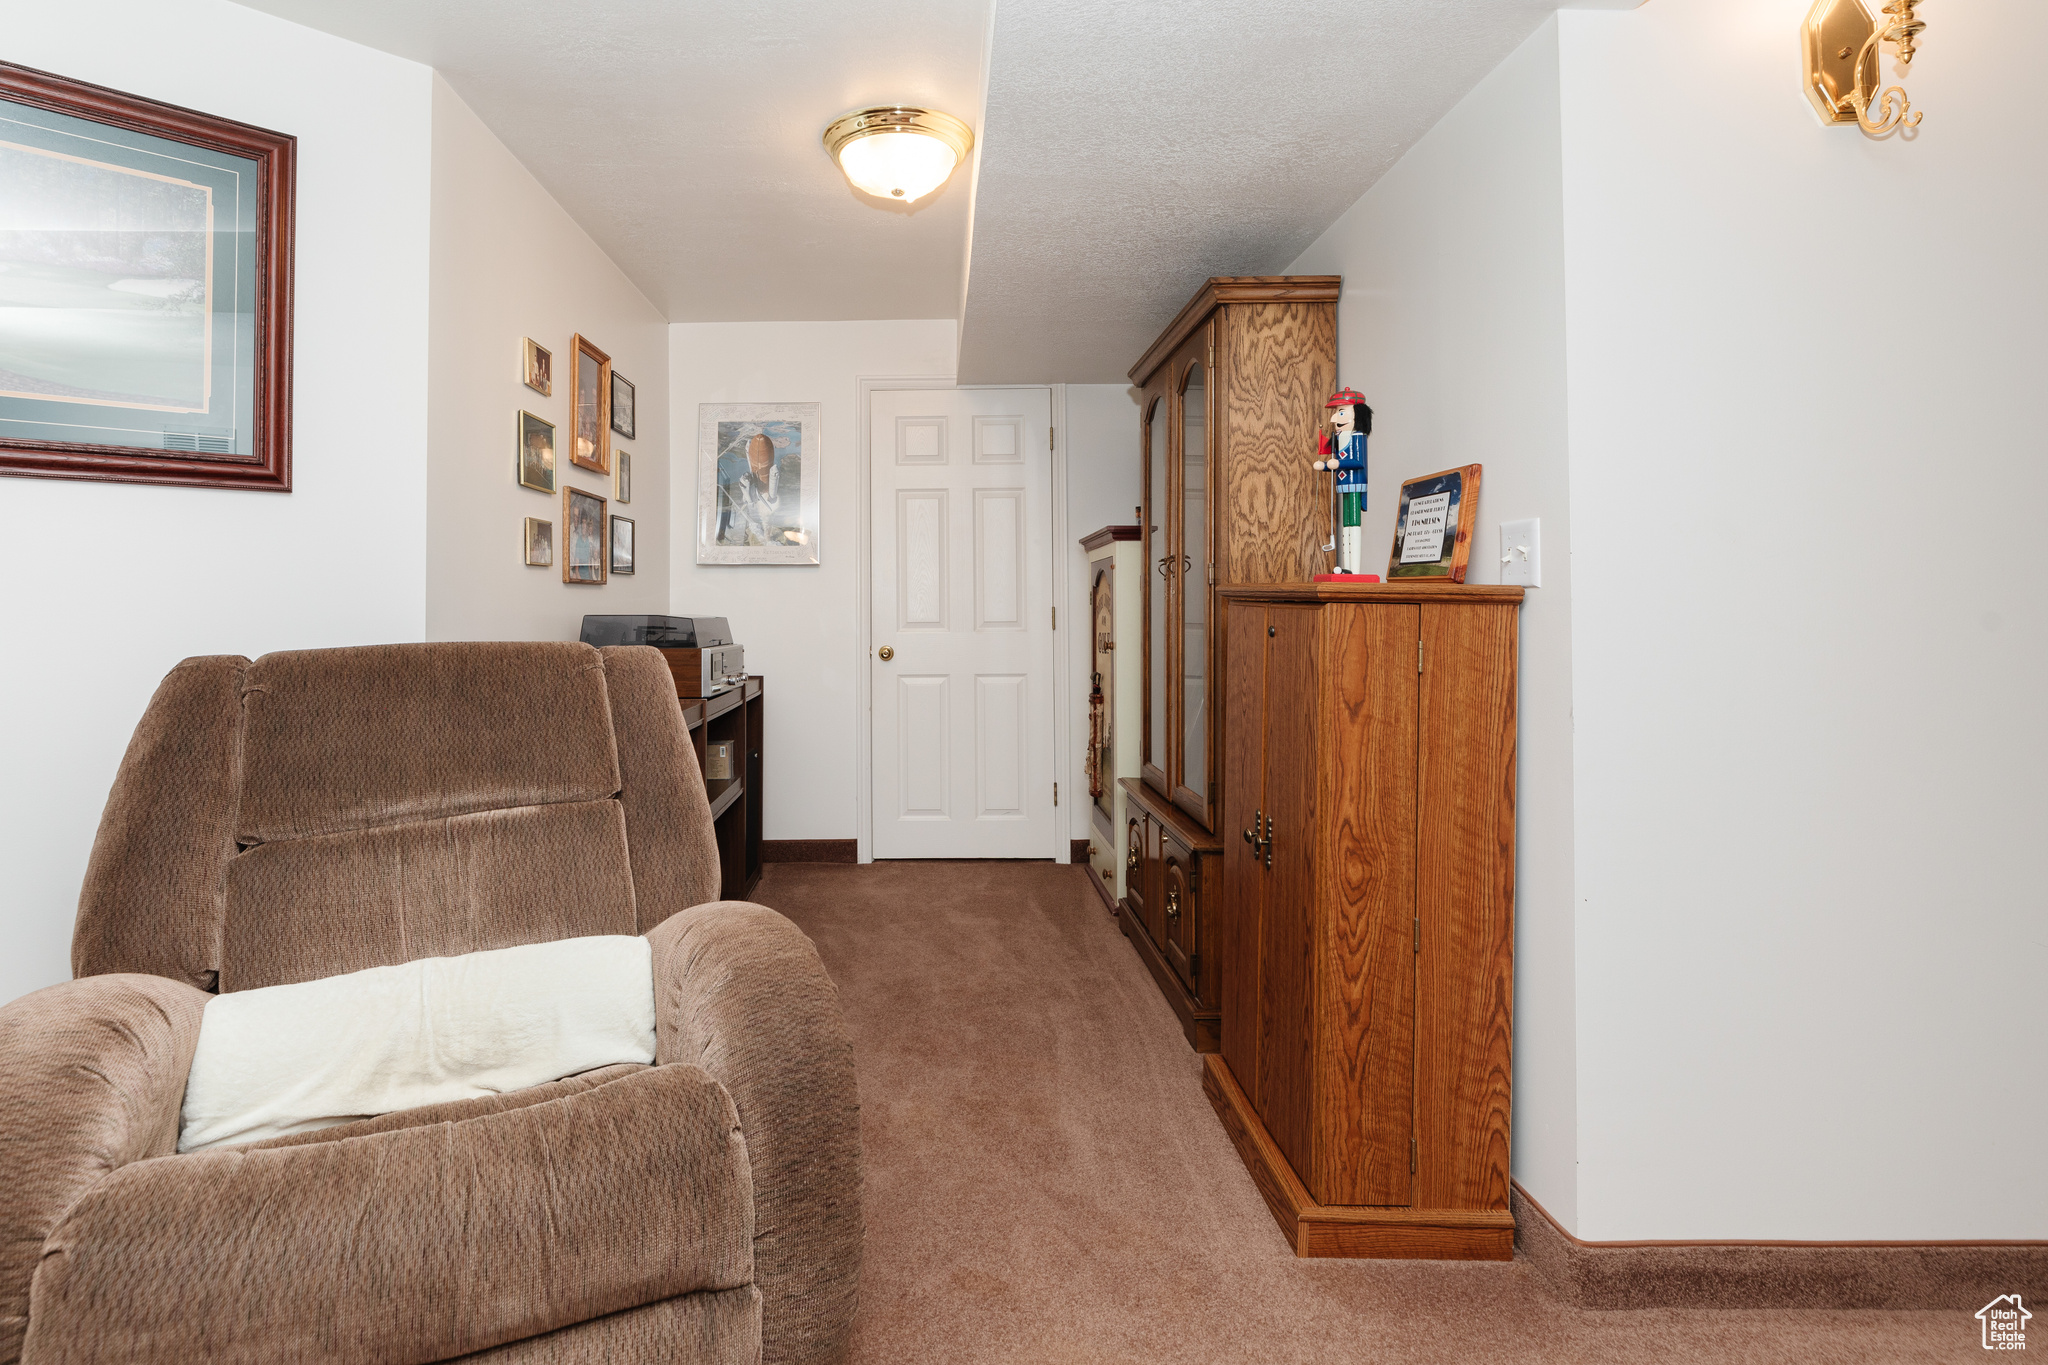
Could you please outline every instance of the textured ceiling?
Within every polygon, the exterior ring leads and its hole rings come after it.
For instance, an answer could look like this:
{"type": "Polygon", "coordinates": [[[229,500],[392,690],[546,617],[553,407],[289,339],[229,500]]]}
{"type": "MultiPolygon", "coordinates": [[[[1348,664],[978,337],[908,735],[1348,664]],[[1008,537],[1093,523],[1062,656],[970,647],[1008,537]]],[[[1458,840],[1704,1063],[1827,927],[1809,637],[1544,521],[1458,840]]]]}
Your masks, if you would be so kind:
{"type": "MultiPolygon", "coordinates": [[[[962,382],[1115,382],[1206,276],[1280,271],[1557,6],[1556,0],[871,0],[857,7],[796,0],[240,0],[252,7],[433,66],[672,321],[960,318],[962,382]],[[925,102],[978,124],[977,163],[917,206],[881,205],[852,191],[819,145],[824,125],[853,107],[925,102]]],[[[1585,8],[1631,8],[1641,0],[1566,0],[1585,8]]]]}
{"type": "Polygon", "coordinates": [[[1216,0],[1192,4],[1153,0],[1000,0],[992,39],[959,370],[962,382],[1116,382],[1200,284],[1211,275],[1276,273],[1284,268],[1557,6],[1557,0],[1216,0]]]}
{"type": "Polygon", "coordinates": [[[776,4],[656,0],[241,0],[256,9],[433,66],[648,297],[673,321],[951,318],[957,313],[968,222],[967,174],[915,206],[882,206],[852,190],[825,153],[819,139],[826,123],[851,109],[874,103],[927,103],[973,121],[990,9],[987,0],[867,0],[859,6],[792,0],[776,4]]]}

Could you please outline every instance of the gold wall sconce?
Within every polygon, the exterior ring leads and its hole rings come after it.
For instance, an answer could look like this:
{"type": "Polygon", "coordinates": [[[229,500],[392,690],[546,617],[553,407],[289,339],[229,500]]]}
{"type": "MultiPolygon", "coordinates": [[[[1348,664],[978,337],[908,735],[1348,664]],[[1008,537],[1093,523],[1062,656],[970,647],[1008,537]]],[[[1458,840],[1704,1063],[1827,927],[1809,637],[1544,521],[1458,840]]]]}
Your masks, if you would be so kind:
{"type": "Polygon", "coordinates": [[[1802,27],[1807,95],[1824,122],[1835,124],[1857,123],[1870,136],[1881,137],[1901,128],[1917,128],[1924,115],[1913,109],[1903,86],[1880,87],[1878,48],[1883,43],[1896,47],[1900,68],[1910,67],[1918,37],[1926,25],[1913,13],[1920,0],[1892,0],[1882,8],[1883,22],[1873,19],[1860,0],[1816,0],[1802,27]]]}

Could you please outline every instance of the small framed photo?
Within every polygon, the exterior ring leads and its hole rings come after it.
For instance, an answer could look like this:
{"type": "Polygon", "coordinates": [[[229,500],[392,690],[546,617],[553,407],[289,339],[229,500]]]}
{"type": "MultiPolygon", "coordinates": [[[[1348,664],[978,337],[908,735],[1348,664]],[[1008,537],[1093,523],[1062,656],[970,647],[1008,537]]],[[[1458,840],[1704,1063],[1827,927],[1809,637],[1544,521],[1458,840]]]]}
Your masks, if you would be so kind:
{"type": "Polygon", "coordinates": [[[606,499],[566,485],[563,490],[564,542],[562,560],[563,581],[567,583],[601,585],[607,581],[606,539],[606,499]]]}
{"type": "Polygon", "coordinates": [[[531,567],[551,567],[553,563],[553,522],[528,516],[524,521],[524,563],[531,567]]]}
{"type": "Polygon", "coordinates": [[[609,565],[611,574],[632,575],[634,571],[634,535],[635,525],[632,519],[614,515],[610,518],[609,565]]]}
{"type": "Polygon", "coordinates": [[[570,460],[576,466],[603,474],[611,473],[608,431],[611,369],[609,356],[579,334],[572,338],[572,399],[573,409],[570,460]]]}
{"type": "Polygon", "coordinates": [[[610,430],[627,440],[636,439],[635,388],[631,382],[618,375],[614,371],[611,376],[610,395],[611,399],[610,430]]]}
{"type": "Polygon", "coordinates": [[[552,395],[552,353],[530,338],[523,340],[523,383],[545,397],[552,395]]]}
{"type": "Polygon", "coordinates": [[[521,486],[550,495],[556,491],[555,425],[521,409],[517,416],[516,473],[521,486]]]}
{"type": "Polygon", "coordinates": [[[615,493],[616,501],[622,504],[628,504],[632,501],[631,490],[631,452],[620,450],[615,452],[616,476],[616,486],[615,493]]]}
{"type": "Polygon", "coordinates": [[[1435,578],[1462,584],[1466,578],[1472,533],[1476,519],[1482,465],[1472,464],[1405,481],[1402,486],[1388,571],[1388,581],[1435,578]]]}

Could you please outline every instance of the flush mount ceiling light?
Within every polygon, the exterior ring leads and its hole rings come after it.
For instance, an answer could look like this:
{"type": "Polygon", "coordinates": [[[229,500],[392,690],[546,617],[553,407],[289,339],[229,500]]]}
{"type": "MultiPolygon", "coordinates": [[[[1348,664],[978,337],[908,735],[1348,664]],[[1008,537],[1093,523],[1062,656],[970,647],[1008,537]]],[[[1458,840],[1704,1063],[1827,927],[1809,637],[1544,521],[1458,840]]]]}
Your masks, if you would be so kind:
{"type": "Polygon", "coordinates": [[[835,120],[822,134],[825,147],[855,188],[876,197],[911,203],[942,186],[973,145],[973,133],[963,122],[939,111],[910,107],[892,106],[863,109],[835,120]]]}

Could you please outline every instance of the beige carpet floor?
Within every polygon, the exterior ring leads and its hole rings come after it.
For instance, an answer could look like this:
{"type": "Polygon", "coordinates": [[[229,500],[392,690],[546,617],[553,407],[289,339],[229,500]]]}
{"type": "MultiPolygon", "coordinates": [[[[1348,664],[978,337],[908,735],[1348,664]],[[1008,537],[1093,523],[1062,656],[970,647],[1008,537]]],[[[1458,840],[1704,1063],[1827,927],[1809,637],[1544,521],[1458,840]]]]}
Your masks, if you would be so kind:
{"type": "Polygon", "coordinates": [[[859,1058],[867,1171],[867,1250],[852,1360],[860,1365],[912,1362],[1226,1365],[1231,1362],[1952,1362],[1984,1357],[1970,1313],[1791,1310],[1582,1311],[1552,1298],[1528,1265],[1296,1260],[1201,1095],[1198,1063],[1144,969],[1076,867],[1049,864],[900,863],[866,866],[771,864],[755,898],[786,913],[812,936],[841,991],[859,1058]]]}

